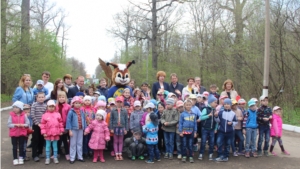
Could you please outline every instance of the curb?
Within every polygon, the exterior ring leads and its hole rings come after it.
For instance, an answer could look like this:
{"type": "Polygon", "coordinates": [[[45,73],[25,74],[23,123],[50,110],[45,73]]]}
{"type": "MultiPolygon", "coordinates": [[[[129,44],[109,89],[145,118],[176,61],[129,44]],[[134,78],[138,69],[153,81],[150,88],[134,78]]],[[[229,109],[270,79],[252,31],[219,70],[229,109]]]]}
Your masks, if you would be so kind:
{"type": "Polygon", "coordinates": [[[287,124],[283,124],[282,127],[283,131],[284,130],[295,132],[300,133],[300,127],[295,126],[287,124]]]}
{"type": "Polygon", "coordinates": [[[0,109],[0,111],[3,111],[8,110],[13,108],[10,106],[9,107],[5,107],[0,109]]]}

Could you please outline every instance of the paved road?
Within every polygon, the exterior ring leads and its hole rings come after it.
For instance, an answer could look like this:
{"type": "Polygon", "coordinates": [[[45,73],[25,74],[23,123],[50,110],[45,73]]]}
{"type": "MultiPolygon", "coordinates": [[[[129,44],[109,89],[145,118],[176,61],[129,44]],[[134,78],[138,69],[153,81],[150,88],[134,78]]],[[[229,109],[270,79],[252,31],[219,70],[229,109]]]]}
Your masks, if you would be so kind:
{"type": "MultiPolygon", "coordinates": [[[[157,162],[153,164],[147,164],[143,161],[137,161],[133,162],[129,160],[119,161],[114,161],[112,157],[111,158],[107,152],[105,155],[106,163],[92,163],[90,159],[87,159],[85,163],[76,162],[76,163],[72,165],[68,163],[65,159],[61,158],[60,163],[56,165],[53,163],[47,166],[45,165],[43,160],[37,163],[32,161],[26,162],[23,166],[18,166],[15,168],[26,169],[35,169],[48,168],[65,169],[69,168],[76,169],[82,169],[86,167],[90,169],[95,168],[99,169],[103,168],[108,169],[131,169],[138,168],[149,169],[158,168],[169,169],[173,168],[190,169],[198,168],[205,169],[218,168],[227,169],[243,169],[247,168],[252,169],[260,169],[264,168],[271,169],[282,169],[287,169],[300,168],[300,134],[289,132],[284,131],[283,136],[283,141],[286,148],[292,154],[289,156],[280,155],[276,156],[255,158],[246,159],[245,157],[230,157],[230,161],[225,163],[219,163],[206,160],[200,161],[196,160],[196,162],[192,164],[188,163],[184,164],[177,160],[171,160],[173,161],[162,159],[162,162],[157,162]]],[[[6,125],[9,111],[2,111],[1,114],[1,166],[2,169],[8,169],[13,167],[12,162],[12,146],[10,140],[8,136],[8,129],[6,125]]],[[[280,152],[279,145],[275,149],[276,152],[280,152]]],[[[27,155],[31,156],[31,152],[27,155]]]]}

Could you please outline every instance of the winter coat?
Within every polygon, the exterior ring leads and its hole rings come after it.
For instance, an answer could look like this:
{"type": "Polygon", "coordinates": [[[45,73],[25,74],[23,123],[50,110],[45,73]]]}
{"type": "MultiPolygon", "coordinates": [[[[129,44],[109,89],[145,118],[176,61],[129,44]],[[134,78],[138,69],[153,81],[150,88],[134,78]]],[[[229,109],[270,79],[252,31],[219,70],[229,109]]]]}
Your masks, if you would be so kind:
{"type": "Polygon", "coordinates": [[[280,115],[274,114],[273,115],[271,120],[271,124],[270,133],[271,137],[276,137],[277,134],[277,137],[281,137],[282,135],[282,119],[280,115]]]}
{"type": "Polygon", "coordinates": [[[219,131],[225,133],[233,132],[234,128],[235,124],[236,126],[237,121],[235,113],[231,110],[223,110],[225,111],[221,111],[218,113],[218,117],[215,117],[216,122],[219,123],[218,130],[219,131]],[[228,122],[232,122],[231,126],[230,124],[229,126],[228,122]]]}
{"type": "Polygon", "coordinates": [[[61,113],[55,112],[57,111],[51,112],[47,111],[45,112],[47,113],[43,114],[42,119],[40,124],[41,132],[42,135],[46,134],[45,140],[59,140],[60,138],[60,134],[64,132],[64,128],[62,118],[60,114],[61,113]]]}
{"type": "Polygon", "coordinates": [[[97,120],[93,120],[90,124],[85,130],[85,132],[89,133],[92,131],[93,131],[91,137],[91,138],[88,145],[89,145],[90,148],[96,150],[101,150],[105,149],[106,144],[106,140],[108,140],[110,139],[110,135],[107,123],[103,120],[99,121],[97,120]]]}
{"type": "Polygon", "coordinates": [[[141,130],[141,127],[140,122],[143,116],[144,112],[141,110],[139,111],[133,111],[135,112],[131,113],[130,118],[130,126],[129,126],[131,130],[136,129],[141,130]]]}
{"type": "Polygon", "coordinates": [[[143,127],[143,133],[147,134],[146,135],[146,144],[152,145],[156,145],[158,142],[158,126],[155,126],[151,121],[150,123],[144,126],[143,127]]]}
{"type": "Polygon", "coordinates": [[[249,128],[256,129],[258,127],[257,118],[257,112],[255,111],[250,110],[252,109],[248,109],[247,113],[246,113],[244,118],[245,128],[249,128]]]}
{"type": "MultiPolygon", "coordinates": [[[[63,105],[61,115],[64,128],[66,127],[66,123],[69,110],[70,112],[71,106],[69,104],[65,103],[64,104],[63,102],[62,107],[63,105]]],[[[56,111],[59,112],[59,107],[60,106],[56,105],[56,111]]]]}
{"type": "Polygon", "coordinates": [[[177,110],[175,109],[170,109],[172,110],[165,109],[163,112],[163,113],[161,117],[162,129],[167,132],[176,132],[177,124],[179,120],[179,114],[177,110]],[[168,124],[166,127],[164,124],[166,121],[168,124]]]}
{"type": "Polygon", "coordinates": [[[14,137],[27,136],[27,128],[25,128],[29,126],[29,121],[24,112],[20,113],[22,114],[17,114],[13,112],[10,112],[10,114],[7,125],[8,125],[9,129],[9,135],[10,137],[14,137]],[[25,127],[16,127],[15,124],[24,124],[25,127]]]}
{"type": "Polygon", "coordinates": [[[269,126],[270,122],[268,119],[268,121],[264,121],[263,118],[270,118],[268,117],[272,116],[272,111],[270,107],[265,106],[261,106],[257,111],[257,122],[259,125],[260,126],[269,126]]]}

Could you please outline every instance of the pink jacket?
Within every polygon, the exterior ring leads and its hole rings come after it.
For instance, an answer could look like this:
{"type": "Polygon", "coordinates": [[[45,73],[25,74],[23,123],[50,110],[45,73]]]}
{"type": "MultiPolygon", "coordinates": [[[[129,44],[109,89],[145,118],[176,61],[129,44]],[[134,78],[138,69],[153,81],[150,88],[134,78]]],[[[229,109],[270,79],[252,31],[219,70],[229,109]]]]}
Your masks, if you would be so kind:
{"type": "Polygon", "coordinates": [[[271,124],[270,133],[271,138],[273,135],[275,138],[277,133],[278,137],[280,137],[282,136],[282,118],[278,115],[274,113],[275,114],[272,114],[271,124]]]}
{"type": "Polygon", "coordinates": [[[105,149],[106,144],[106,140],[108,140],[110,139],[110,135],[107,123],[103,120],[99,121],[97,120],[93,120],[91,124],[85,129],[85,132],[89,133],[93,130],[89,144],[88,144],[91,149],[96,150],[101,150],[105,149]]]}
{"type": "Polygon", "coordinates": [[[46,112],[47,113],[43,114],[42,119],[40,125],[41,123],[41,133],[42,135],[46,134],[45,140],[59,140],[60,136],[60,134],[64,132],[64,128],[62,119],[60,113],[56,112],[57,111],[53,112],[46,111],[46,112]]]}
{"type": "MultiPolygon", "coordinates": [[[[63,106],[61,115],[64,128],[66,127],[66,122],[68,113],[71,108],[71,106],[69,104],[65,103],[61,105],[63,105],[63,106]]],[[[56,112],[59,112],[59,107],[60,106],[56,105],[56,112]]]]}
{"type": "Polygon", "coordinates": [[[28,118],[24,115],[26,114],[23,112],[19,115],[15,114],[17,113],[11,112],[10,112],[9,129],[9,136],[12,137],[27,136],[27,128],[23,127],[15,127],[14,124],[26,124],[26,119],[24,118],[28,118]]]}

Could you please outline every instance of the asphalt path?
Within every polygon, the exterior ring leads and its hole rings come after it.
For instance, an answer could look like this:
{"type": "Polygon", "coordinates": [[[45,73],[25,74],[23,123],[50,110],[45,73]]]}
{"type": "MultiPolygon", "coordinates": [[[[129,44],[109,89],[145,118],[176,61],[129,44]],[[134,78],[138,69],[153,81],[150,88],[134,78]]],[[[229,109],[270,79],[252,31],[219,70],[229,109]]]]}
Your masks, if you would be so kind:
{"type": "MultiPolygon", "coordinates": [[[[147,164],[143,161],[139,160],[134,161],[124,158],[124,161],[116,161],[110,156],[108,152],[104,154],[106,162],[104,163],[99,162],[97,163],[92,163],[92,159],[84,159],[87,161],[83,163],[77,161],[73,164],[71,164],[62,157],[59,159],[60,163],[59,164],[55,164],[51,161],[50,165],[44,165],[44,159],[41,159],[40,162],[35,162],[31,160],[22,165],[17,166],[13,166],[12,161],[13,161],[11,140],[8,134],[7,122],[9,111],[2,111],[1,114],[1,169],[8,169],[14,168],[23,169],[82,169],[86,168],[90,169],[94,168],[101,169],[160,169],[170,169],[174,168],[187,169],[216,169],[220,168],[225,169],[247,169],[245,168],[254,169],[300,169],[300,134],[292,132],[284,131],[282,136],[284,145],[286,150],[290,152],[289,156],[280,154],[280,149],[277,142],[277,144],[273,150],[279,155],[275,156],[252,158],[247,159],[243,156],[235,157],[230,156],[229,161],[227,162],[217,162],[209,161],[206,153],[202,161],[197,160],[198,153],[195,154],[195,163],[183,163],[175,158],[172,160],[164,159],[160,162],[156,162],[153,164],[147,164]]],[[[31,157],[31,151],[26,154],[31,157]]]]}

